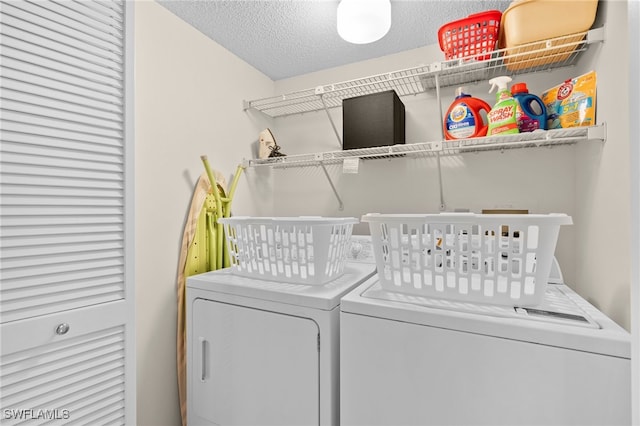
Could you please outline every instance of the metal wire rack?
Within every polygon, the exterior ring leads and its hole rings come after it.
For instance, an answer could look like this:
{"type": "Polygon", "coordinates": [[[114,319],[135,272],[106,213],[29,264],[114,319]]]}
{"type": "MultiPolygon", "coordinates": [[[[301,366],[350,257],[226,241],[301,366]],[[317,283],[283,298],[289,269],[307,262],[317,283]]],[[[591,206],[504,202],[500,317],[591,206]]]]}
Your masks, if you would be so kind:
{"type": "Polygon", "coordinates": [[[605,123],[597,126],[568,128],[517,134],[467,139],[426,142],[379,147],[324,152],[320,153],[303,154],[263,159],[255,159],[245,160],[245,166],[252,167],[268,166],[274,168],[283,168],[325,165],[341,163],[348,159],[423,157],[455,155],[468,152],[504,150],[508,149],[547,146],[551,147],[555,146],[573,144],[586,141],[604,141],[606,137],[606,128],[605,123]]]}
{"type": "Polygon", "coordinates": [[[395,90],[399,96],[415,95],[433,89],[487,80],[498,75],[514,75],[574,65],[581,53],[587,49],[589,44],[604,41],[604,28],[598,28],[582,33],[560,37],[493,51],[487,60],[477,61],[472,57],[450,60],[337,83],[328,84],[276,96],[248,101],[244,102],[244,108],[258,110],[272,117],[277,117],[327,109],[341,106],[343,99],[390,90],[395,90]]]}
{"type": "MultiPolygon", "coordinates": [[[[343,82],[330,84],[277,96],[249,101],[245,101],[244,108],[258,110],[272,117],[277,117],[321,110],[325,110],[341,147],[340,135],[328,109],[341,106],[343,99],[395,89],[399,96],[415,95],[435,88],[442,117],[442,104],[440,98],[440,88],[487,80],[499,75],[513,75],[547,70],[574,65],[583,51],[587,50],[590,44],[604,40],[604,27],[582,33],[541,41],[494,51],[488,60],[477,61],[471,57],[435,63],[343,82]]],[[[315,166],[322,168],[342,211],[343,202],[326,168],[329,164],[340,164],[349,159],[436,157],[438,166],[438,179],[440,188],[441,210],[445,209],[444,195],[440,165],[440,157],[472,152],[489,151],[546,146],[551,147],[587,141],[604,141],[606,137],[606,124],[582,127],[449,141],[445,140],[350,150],[342,150],[263,159],[244,160],[244,167],[256,167],[285,168],[315,166]]]]}

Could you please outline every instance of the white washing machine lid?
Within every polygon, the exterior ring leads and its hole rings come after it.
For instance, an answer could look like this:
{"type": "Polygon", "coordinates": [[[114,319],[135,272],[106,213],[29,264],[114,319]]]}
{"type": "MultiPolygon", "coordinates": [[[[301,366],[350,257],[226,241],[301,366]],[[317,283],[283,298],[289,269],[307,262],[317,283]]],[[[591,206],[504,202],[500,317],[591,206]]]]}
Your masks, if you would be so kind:
{"type": "Polygon", "coordinates": [[[340,307],[342,312],[381,318],[422,325],[516,340],[602,354],[630,359],[631,348],[630,334],[583,299],[567,286],[562,284],[548,284],[547,295],[544,303],[534,309],[527,309],[459,302],[417,296],[386,291],[381,286],[376,275],[352,291],[343,298],[340,307]]]}
{"type": "Polygon", "coordinates": [[[375,273],[375,265],[349,262],[345,267],[345,271],[342,276],[324,285],[311,285],[286,283],[248,278],[234,274],[232,268],[228,268],[192,276],[187,279],[187,287],[190,288],[277,302],[323,310],[331,310],[338,306],[342,297],[356,286],[362,283],[375,273]]]}

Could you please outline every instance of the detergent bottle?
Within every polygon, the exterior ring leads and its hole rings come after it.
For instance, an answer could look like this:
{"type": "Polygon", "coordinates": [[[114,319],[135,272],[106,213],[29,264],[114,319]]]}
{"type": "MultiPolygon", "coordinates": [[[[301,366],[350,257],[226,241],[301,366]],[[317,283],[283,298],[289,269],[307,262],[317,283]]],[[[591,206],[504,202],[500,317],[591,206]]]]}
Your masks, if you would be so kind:
{"type": "Polygon", "coordinates": [[[482,100],[465,93],[463,87],[456,88],[456,98],[447,111],[444,120],[444,134],[446,140],[471,138],[475,137],[486,136],[488,127],[480,113],[483,109],[487,115],[491,109],[490,105],[482,100]]]}
{"type": "Polygon", "coordinates": [[[491,87],[490,94],[497,85],[498,89],[496,96],[496,103],[488,115],[488,135],[509,134],[519,133],[516,113],[518,107],[518,103],[513,97],[506,85],[513,80],[507,76],[500,76],[489,80],[491,87]]]}
{"type": "Polygon", "coordinates": [[[538,96],[530,94],[525,83],[517,83],[512,85],[511,92],[514,98],[518,102],[517,117],[518,128],[520,132],[531,132],[540,129],[545,130],[547,118],[546,113],[546,106],[538,96]]]}

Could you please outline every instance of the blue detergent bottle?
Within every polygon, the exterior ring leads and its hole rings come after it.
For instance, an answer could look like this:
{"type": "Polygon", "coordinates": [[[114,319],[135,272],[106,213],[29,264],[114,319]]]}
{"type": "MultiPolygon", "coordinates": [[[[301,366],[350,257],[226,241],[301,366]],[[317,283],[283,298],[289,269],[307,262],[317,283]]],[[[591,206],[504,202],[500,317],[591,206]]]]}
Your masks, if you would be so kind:
{"type": "Polygon", "coordinates": [[[513,96],[518,103],[517,113],[516,111],[518,126],[520,132],[531,132],[539,129],[546,130],[547,115],[545,106],[541,99],[537,96],[529,93],[527,88],[526,83],[517,83],[512,85],[511,90],[513,96]]]}

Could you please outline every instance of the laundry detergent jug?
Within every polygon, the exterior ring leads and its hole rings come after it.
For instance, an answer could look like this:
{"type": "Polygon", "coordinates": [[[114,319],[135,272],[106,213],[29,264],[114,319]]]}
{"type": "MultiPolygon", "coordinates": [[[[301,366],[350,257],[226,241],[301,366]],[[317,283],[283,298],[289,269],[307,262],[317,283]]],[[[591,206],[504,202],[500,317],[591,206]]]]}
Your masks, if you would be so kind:
{"type": "Polygon", "coordinates": [[[530,94],[525,83],[517,83],[512,85],[511,92],[514,98],[518,103],[516,114],[518,126],[520,132],[531,132],[540,129],[545,130],[547,118],[545,105],[539,97],[533,94],[530,94]]]}
{"type": "Polygon", "coordinates": [[[456,98],[447,111],[444,120],[444,134],[446,140],[461,139],[486,136],[488,127],[480,112],[484,110],[486,115],[491,109],[491,106],[486,102],[482,100],[465,93],[463,87],[459,87],[456,91],[456,98]]]}

